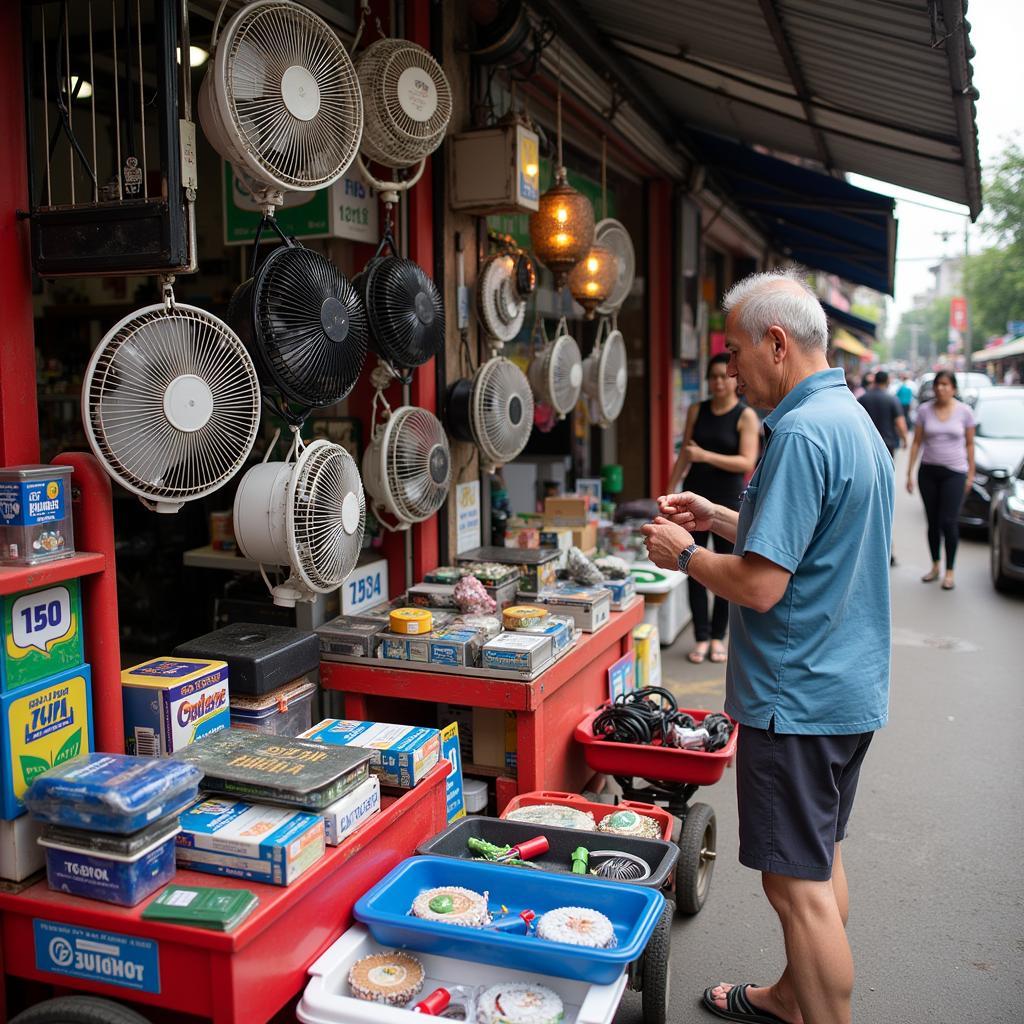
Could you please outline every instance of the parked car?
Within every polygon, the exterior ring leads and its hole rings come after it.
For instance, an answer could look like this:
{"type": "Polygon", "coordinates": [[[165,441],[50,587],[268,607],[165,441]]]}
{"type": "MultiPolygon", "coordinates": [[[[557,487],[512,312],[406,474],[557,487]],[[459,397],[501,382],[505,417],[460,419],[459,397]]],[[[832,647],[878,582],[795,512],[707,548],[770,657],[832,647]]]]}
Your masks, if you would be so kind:
{"type": "Polygon", "coordinates": [[[994,587],[1001,592],[1006,592],[1016,585],[1024,585],[1024,459],[1003,486],[995,492],[992,503],[989,534],[991,579],[994,587]]]}
{"type": "MultiPolygon", "coordinates": [[[[971,371],[972,372],[956,371],[957,389],[959,398],[968,404],[973,406],[980,392],[994,386],[990,377],[986,373],[971,371]]],[[[934,395],[933,382],[935,375],[933,371],[920,376],[916,383],[916,404],[922,404],[933,399],[934,395]]]]}
{"type": "Polygon", "coordinates": [[[1024,458],[1024,386],[982,388],[979,392],[973,409],[977,424],[975,435],[975,480],[961,507],[960,522],[962,526],[985,529],[989,526],[992,493],[1005,485],[1012,471],[1024,458]]]}

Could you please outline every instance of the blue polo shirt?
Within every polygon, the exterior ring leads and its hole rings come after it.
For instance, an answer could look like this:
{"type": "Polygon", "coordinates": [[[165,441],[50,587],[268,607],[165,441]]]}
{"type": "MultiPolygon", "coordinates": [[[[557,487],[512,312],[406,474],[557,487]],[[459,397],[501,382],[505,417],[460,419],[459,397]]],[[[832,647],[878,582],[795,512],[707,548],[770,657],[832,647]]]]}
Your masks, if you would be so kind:
{"type": "Polygon", "coordinates": [[[876,730],[887,721],[891,638],[889,565],[894,497],[894,464],[870,418],[851,393],[839,368],[814,373],[798,384],[765,420],[767,448],[741,500],[735,554],[757,553],[792,573],[783,597],[766,613],[731,605],[726,711],[741,723],[766,730],[773,718],[777,733],[852,734],[876,730]]]}

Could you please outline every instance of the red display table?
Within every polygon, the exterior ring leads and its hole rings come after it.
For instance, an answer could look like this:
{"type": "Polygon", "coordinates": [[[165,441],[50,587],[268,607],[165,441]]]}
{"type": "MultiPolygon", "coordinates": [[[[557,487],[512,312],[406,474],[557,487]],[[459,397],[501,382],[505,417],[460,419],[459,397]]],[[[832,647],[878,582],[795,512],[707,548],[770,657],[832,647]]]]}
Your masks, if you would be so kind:
{"type": "MultiPolygon", "coordinates": [[[[644,602],[638,599],[628,610],[611,614],[610,622],[594,634],[584,634],[573,649],[533,681],[526,682],[464,676],[449,673],[346,663],[321,662],[321,686],[343,692],[346,717],[358,720],[395,721],[394,700],[429,702],[508,710],[516,713],[517,767],[514,773],[488,766],[464,763],[465,774],[495,776],[498,814],[516,794],[537,790],[580,791],[591,774],[573,737],[575,728],[585,713],[608,698],[607,669],[632,648],[632,630],[643,618],[644,602]]],[[[435,726],[435,720],[415,724],[435,726]]]]}
{"type": "Polygon", "coordinates": [[[5,982],[8,976],[35,980],[62,987],[208,1018],[219,1024],[257,1024],[268,1020],[305,988],[307,967],[352,924],[352,909],[358,898],[420,844],[446,826],[445,778],[450,766],[444,760],[414,789],[396,799],[384,798],[384,810],[340,846],[328,849],[325,857],[290,886],[277,887],[188,871],[178,871],[174,884],[251,889],[259,895],[259,908],[233,931],[227,934],[141,919],[147,900],[135,908],[124,908],[49,891],[44,880],[16,895],[0,894],[0,1021],[6,1020],[5,982]],[[60,950],[37,950],[37,922],[91,929],[122,937],[131,936],[156,945],[157,992],[138,991],[127,985],[94,981],[40,969],[38,963],[60,950]]]}

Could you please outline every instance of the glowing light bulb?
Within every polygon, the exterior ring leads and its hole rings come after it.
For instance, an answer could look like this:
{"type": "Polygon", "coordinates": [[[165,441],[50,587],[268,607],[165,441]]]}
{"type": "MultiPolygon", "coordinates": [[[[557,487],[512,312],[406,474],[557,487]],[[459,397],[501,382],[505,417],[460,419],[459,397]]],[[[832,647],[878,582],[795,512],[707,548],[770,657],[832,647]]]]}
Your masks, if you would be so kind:
{"type": "Polygon", "coordinates": [[[587,259],[586,268],[591,273],[595,273],[599,267],[599,261],[595,257],[591,256],[587,259]]]}
{"type": "Polygon", "coordinates": [[[556,209],[556,219],[560,224],[564,224],[568,218],[568,212],[567,207],[561,206],[556,209]]]}
{"type": "Polygon", "coordinates": [[[554,241],[557,246],[564,247],[569,243],[570,237],[567,233],[561,232],[554,235],[554,241]]]}
{"type": "Polygon", "coordinates": [[[528,177],[533,178],[537,176],[539,169],[537,163],[530,163],[526,165],[525,172],[528,177]]]}
{"type": "Polygon", "coordinates": [[[599,294],[599,286],[597,282],[593,281],[588,281],[585,286],[586,292],[591,296],[599,294]]]}

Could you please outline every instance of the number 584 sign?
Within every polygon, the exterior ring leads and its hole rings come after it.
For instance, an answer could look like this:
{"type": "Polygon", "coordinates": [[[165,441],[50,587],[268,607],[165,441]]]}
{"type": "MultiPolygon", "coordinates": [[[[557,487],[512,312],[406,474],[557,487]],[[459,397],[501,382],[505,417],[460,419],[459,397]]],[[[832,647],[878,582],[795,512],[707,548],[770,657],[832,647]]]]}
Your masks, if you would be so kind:
{"type": "Polygon", "coordinates": [[[8,690],[79,665],[83,659],[79,581],[73,580],[65,584],[2,598],[3,626],[3,648],[0,654],[0,689],[8,690]]]}

